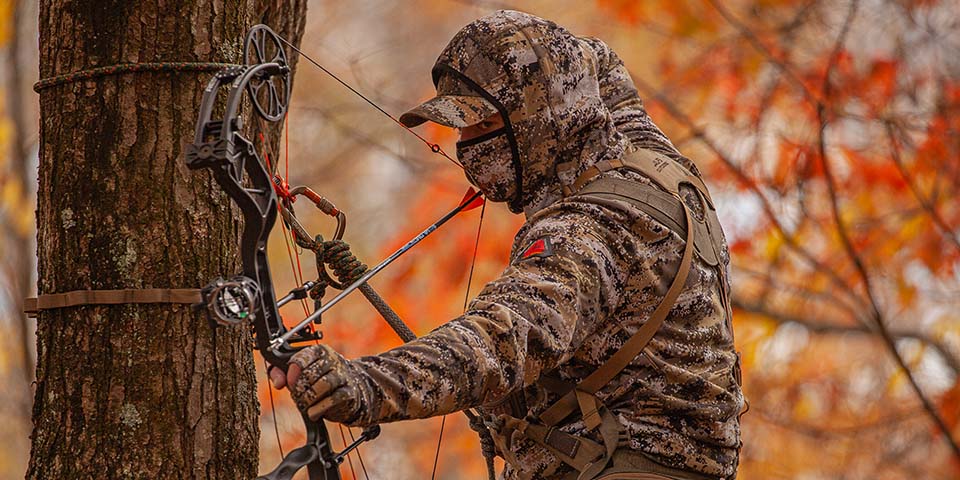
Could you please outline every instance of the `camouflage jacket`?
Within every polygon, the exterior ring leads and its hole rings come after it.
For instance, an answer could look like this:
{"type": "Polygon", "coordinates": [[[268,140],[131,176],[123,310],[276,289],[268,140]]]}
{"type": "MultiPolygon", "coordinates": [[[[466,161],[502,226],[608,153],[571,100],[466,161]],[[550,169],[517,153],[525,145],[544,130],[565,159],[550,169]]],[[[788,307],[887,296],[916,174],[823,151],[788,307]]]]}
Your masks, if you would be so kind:
{"type": "MultiPolygon", "coordinates": [[[[565,196],[562,188],[596,162],[619,158],[636,144],[666,152],[696,174],[696,170],[650,121],[620,61],[597,39],[578,39],[551,22],[518,12],[501,11],[473,22],[458,33],[439,57],[434,77],[440,95],[468,96],[471,90],[443,72],[459,72],[507,112],[523,176],[517,206],[528,218],[514,239],[510,263],[499,278],[486,285],[464,314],[417,340],[384,353],[351,361],[367,378],[364,403],[368,407],[354,423],[360,425],[434,416],[474,407],[496,414],[511,412],[511,395],[518,391],[527,417],[532,419],[558,398],[539,383],[545,373],[576,383],[608,359],[644,322],[663,296],[678,269],[685,240],[628,202],[600,205],[587,197],[565,196]]],[[[665,322],[642,355],[597,394],[628,433],[621,447],[643,452],[663,465],[724,478],[735,474],[740,438],[738,415],[744,401],[734,375],[736,359],[728,314],[721,301],[721,290],[729,288],[720,272],[730,262],[725,248],[719,268],[696,258],[682,293],[665,322]]],[[[512,438],[509,455],[519,461],[506,467],[504,478],[559,478],[571,470],[545,449],[524,438],[512,438]]],[[[416,125],[416,117],[462,127],[470,112],[435,105],[417,108],[401,120],[416,125]]],[[[561,426],[564,431],[600,440],[577,421],[561,426]]],[[[614,171],[603,174],[646,184],[649,180],[633,172],[614,171]]],[[[497,111],[475,98],[473,106],[497,111]]]]}

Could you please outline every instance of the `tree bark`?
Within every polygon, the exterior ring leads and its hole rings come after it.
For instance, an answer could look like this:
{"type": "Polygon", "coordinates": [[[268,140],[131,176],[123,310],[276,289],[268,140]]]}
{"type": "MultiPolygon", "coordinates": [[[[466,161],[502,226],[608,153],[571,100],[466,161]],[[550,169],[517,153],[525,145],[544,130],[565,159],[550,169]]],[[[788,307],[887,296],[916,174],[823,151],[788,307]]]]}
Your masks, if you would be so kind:
{"type": "MultiPolygon", "coordinates": [[[[127,73],[64,84],[41,91],[38,211],[38,291],[42,294],[87,289],[160,288],[198,288],[214,277],[238,272],[239,215],[208,174],[188,171],[182,155],[184,143],[191,140],[202,89],[211,74],[191,72],[127,73]]],[[[249,478],[257,474],[258,407],[249,333],[220,327],[214,337],[204,317],[182,304],[130,304],[111,306],[85,306],[41,311],[37,328],[37,364],[31,457],[27,478],[249,478]]],[[[267,23],[296,45],[303,31],[306,0],[250,0],[245,2],[88,0],[53,0],[42,2],[39,21],[41,78],[116,64],[175,61],[239,63],[245,31],[255,23],[267,23]]]]}

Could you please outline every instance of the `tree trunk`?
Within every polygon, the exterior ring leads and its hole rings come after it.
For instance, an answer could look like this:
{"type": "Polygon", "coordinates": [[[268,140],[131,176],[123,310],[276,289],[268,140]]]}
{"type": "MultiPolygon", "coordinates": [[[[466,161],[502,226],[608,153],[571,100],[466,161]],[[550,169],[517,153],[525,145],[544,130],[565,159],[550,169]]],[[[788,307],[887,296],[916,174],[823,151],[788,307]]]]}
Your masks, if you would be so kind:
{"type": "MultiPolygon", "coordinates": [[[[84,289],[198,288],[214,277],[238,272],[239,216],[207,173],[187,171],[181,150],[192,137],[202,90],[211,73],[163,72],[122,74],[63,84],[41,91],[38,211],[38,292],[44,294],[84,289]]],[[[37,328],[37,383],[33,414],[34,429],[28,478],[250,478],[256,474],[258,437],[256,384],[249,333],[221,328],[213,336],[204,317],[178,304],[130,304],[110,306],[84,306],[41,311],[37,328]]],[[[265,22],[296,44],[304,30],[305,0],[252,0],[247,2],[90,0],[53,0],[42,2],[39,21],[41,78],[116,64],[158,62],[239,62],[243,36],[251,25],[265,22]]]]}

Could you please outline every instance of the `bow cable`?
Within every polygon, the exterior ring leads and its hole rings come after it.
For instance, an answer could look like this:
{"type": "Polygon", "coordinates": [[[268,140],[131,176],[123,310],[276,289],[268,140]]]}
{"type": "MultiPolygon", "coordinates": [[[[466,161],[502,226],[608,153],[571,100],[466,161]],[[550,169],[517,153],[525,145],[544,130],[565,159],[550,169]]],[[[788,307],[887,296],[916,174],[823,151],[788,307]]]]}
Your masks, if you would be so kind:
{"type": "Polygon", "coordinates": [[[335,74],[320,64],[284,38],[278,35],[279,40],[288,46],[299,55],[331,77],[346,88],[401,127],[413,135],[429,147],[432,152],[441,155],[454,164],[462,169],[463,165],[445,152],[439,144],[430,141],[409,127],[405,125],[394,116],[350,85],[340,78],[335,74]]]}

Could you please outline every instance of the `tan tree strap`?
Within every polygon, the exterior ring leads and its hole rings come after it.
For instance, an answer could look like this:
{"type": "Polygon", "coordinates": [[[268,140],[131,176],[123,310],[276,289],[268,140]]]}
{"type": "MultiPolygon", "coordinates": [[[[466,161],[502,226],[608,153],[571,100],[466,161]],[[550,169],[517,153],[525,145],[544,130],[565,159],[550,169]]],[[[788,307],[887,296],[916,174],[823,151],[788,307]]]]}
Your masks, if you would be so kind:
{"type": "Polygon", "coordinates": [[[666,294],[645,324],[638,329],[613,356],[578,384],[575,390],[565,395],[540,415],[541,421],[548,426],[555,426],[568,415],[580,406],[576,391],[594,394],[607,384],[639,355],[656,333],[670,312],[684,286],[691,267],[694,249],[694,231],[691,212],[684,202],[680,200],[685,216],[687,227],[686,241],[679,269],[666,294]]]}
{"type": "Polygon", "coordinates": [[[29,316],[35,317],[38,311],[86,305],[107,305],[137,303],[176,303],[189,304],[201,302],[200,289],[160,289],[156,288],[151,289],[90,290],[79,290],[55,294],[46,294],[33,298],[25,298],[24,312],[29,316]]]}

